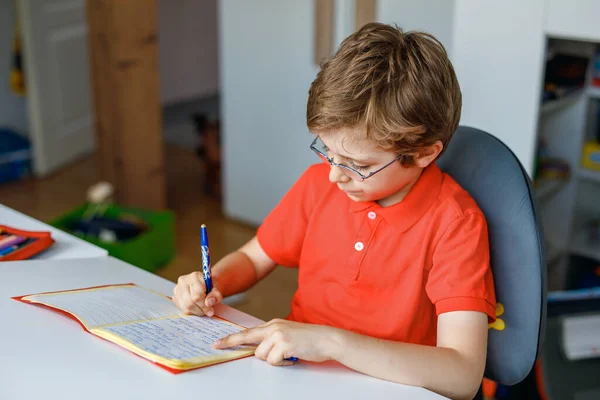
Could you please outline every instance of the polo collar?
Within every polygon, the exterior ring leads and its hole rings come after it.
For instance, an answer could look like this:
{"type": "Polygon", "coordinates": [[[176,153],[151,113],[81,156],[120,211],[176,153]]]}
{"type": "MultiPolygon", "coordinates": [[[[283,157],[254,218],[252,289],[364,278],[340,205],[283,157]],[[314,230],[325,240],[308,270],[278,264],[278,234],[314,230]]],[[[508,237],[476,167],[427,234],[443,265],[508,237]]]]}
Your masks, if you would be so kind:
{"type": "Polygon", "coordinates": [[[403,200],[389,207],[382,207],[377,203],[373,201],[363,202],[358,202],[352,201],[350,205],[350,212],[356,212],[363,211],[369,209],[374,210],[392,225],[402,232],[405,232],[421,219],[425,212],[429,209],[440,193],[443,177],[442,172],[435,162],[427,166],[418,180],[403,200]]]}

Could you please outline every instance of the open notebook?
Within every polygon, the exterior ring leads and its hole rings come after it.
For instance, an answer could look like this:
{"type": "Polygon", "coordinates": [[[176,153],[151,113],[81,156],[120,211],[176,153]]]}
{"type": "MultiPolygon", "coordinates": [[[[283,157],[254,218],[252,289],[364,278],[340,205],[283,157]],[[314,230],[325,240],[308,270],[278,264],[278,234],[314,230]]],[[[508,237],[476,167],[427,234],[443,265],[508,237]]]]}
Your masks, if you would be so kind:
{"type": "Polygon", "coordinates": [[[34,294],[13,298],[22,302],[41,305],[63,313],[76,319],[86,331],[116,344],[172,372],[177,373],[252,355],[255,349],[248,347],[224,350],[212,349],[212,343],[218,339],[230,334],[246,329],[218,317],[201,317],[182,314],[169,298],[150,290],[131,284],[121,284],[57,292],[34,294]]]}

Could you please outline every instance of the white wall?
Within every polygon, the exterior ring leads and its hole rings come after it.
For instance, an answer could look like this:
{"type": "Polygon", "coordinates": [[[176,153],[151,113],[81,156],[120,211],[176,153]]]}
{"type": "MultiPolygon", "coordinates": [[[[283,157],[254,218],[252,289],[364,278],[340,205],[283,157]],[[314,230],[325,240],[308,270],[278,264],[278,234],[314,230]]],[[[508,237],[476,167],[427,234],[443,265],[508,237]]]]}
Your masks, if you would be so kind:
{"type": "Polygon", "coordinates": [[[220,0],[219,27],[221,78],[221,107],[224,159],[224,209],[227,216],[257,224],[260,223],[309,164],[318,160],[309,148],[311,138],[306,127],[305,114],[309,86],[316,74],[317,68],[312,62],[313,2],[289,0],[220,0]]]}
{"type": "Polygon", "coordinates": [[[435,36],[443,44],[450,55],[452,55],[455,0],[377,0],[377,21],[389,24],[395,24],[405,30],[416,30],[425,31],[435,36]]]}
{"type": "Polygon", "coordinates": [[[333,32],[333,39],[332,48],[337,49],[343,40],[353,32],[355,23],[354,15],[355,11],[355,0],[334,0],[333,32]]]}
{"type": "MultiPolygon", "coordinates": [[[[305,109],[308,89],[318,70],[312,63],[313,2],[266,0],[247,2],[243,0],[221,0],[220,5],[220,50],[224,157],[225,211],[228,216],[258,224],[276,204],[314,157],[308,149],[310,139],[305,125],[305,109]]],[[[533,170],[537,120],[541,89],[544,47],[544,0],[519,1],[515,0],[494,3],[465,0],[436,0],[416,1],[378,0],[376,19],[386,23],[394,23],[407,30],[423,30],[432,33],[446,46],[456,70],[463,94],[463,110],[461,124],[486,130],[504,141],[515,153],[530,174],[533,170]]],[[[334,43],[338,44],[351,25],[353,2],[338,0],[334,43]]]]}
{"type": "Polygon", "coordinates": [[[217,0],[159,0],[157,13],[159,38],[159,58],[161,98],[162,104],[168,104],[215,95],[218,91],[218,75],[217,0]]]}
{"type": "Polygon", "coordinates": [[[424,30],[436,36],[446,47],[457,73],[463,96],[463,105],[461,123],[486,130],[498,137],[512,149],[531,175],[533,170],[537,113],[541,90],[544,47],[544,20],[545,0],[534,0],[528,1],[510,0],[494,3],[466,0],[402,0],[378,0],[377,5],[377,19],[385,23],[394,23],[407,30],[424,30]]]}
{"type": "Polygon", "coordinates": [[[452,58],[463,94],[463,106],[461,124],[483,129],[496,136],[513,150],[530,175],[533,171],[537,123],[543,76],[545,43],[544,28],[544,0],[507,0],[499,2],[485,2],[466,0],[456,0],[452,58]]]}
{"type": "Polygon", "coordinates": [[[27,113],[26,98],[17,96],[10,90],[9,81],[10,73],[12,62],[12,52],[14,33],[15,12],[13,0],[0,0],[0,127],[9,127],[27,136],[28,132],[28,118],[27,113]]]}
{"type": "MultiPolygon", "coordinates": [[[[243,0],[221,0],[219,21],[221,80],[221,103],[224,143],[224,163],[225,213],[230,217],[258,224],[277,203],[306,167],[316,159],[308,147],[310,141],[305,120],[305,111],[308,89],[318,70],[312,63],[313,37],[313,2],[266,0],[247,2],[243,0]]],[[[399,1],[393,0],[379,0],[376,14],[379,22],[394,23],[408,30],[425,30],[435,35],[451,53],[453,44],[454,0],[399,1]]],[[[336,0],[335,7],[334,47],[353,31],[354,15],[354,1],[336,0]]]]}

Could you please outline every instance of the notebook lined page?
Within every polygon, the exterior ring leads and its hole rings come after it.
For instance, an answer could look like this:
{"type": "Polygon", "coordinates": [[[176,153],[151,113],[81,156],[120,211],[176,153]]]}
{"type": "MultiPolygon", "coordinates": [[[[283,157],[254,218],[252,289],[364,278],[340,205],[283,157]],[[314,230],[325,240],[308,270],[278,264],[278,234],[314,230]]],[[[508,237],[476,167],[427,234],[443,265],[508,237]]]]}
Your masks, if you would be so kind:
{"type": "Polygon", "coordinates": [[[23,299],[52,306],[73,314],[89,329],[103,325],[180,315],[181,311],[177,308],[171,300],[163,296],[143,288],[135,286],[116,286],[52,294],[45,294],[28,296],[23,299]]]}
{"type": "Polygon", "coordinates": [[[207,317],[187,316],[179,318],[156,320],[101,328],[100,331],[107,331],[119,336],[145,351],[164,358],[184,361],[207,356],[221,354],[233,351],[236,349],[220,350],[212,349],[212,343],[225,336],[241,331],[243,328],[226,321],[207,317]]]}

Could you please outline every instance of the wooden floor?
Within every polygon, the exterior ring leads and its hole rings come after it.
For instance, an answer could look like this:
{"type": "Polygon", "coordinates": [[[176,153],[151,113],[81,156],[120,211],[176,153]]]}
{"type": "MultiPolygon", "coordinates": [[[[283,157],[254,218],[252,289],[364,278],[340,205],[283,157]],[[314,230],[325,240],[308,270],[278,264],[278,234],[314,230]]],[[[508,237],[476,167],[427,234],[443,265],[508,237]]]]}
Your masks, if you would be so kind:
{"type": "MultiPolygon", "coordinates": [[[[176,258],[156,274],[175,282],[179,276],[201,268],[199,244],[199,227],[203,222],[209,229],[212,259],[216,261],[243,244],[253,236],[256,228],[226,219],[223,215],[219,202],[202,194],[202,164],[193,152],[172,146],[166,146],[166,165],[169,208],[176,214],[176,258]]],[[[31,180],[8,184],[0,185],[0,203],[43,221],[49,221],[82,204],[85,200],[88,187],[97,182],[94,158],[92,157],[77,162],[52,176],[41,180],[31,180]]],[[[291,298],[297,286],[297,270],[278,267],[274,272],[248,291],[243,302],[233,305],[239,309],[264,320],[287,315],[291,298]]]]}

